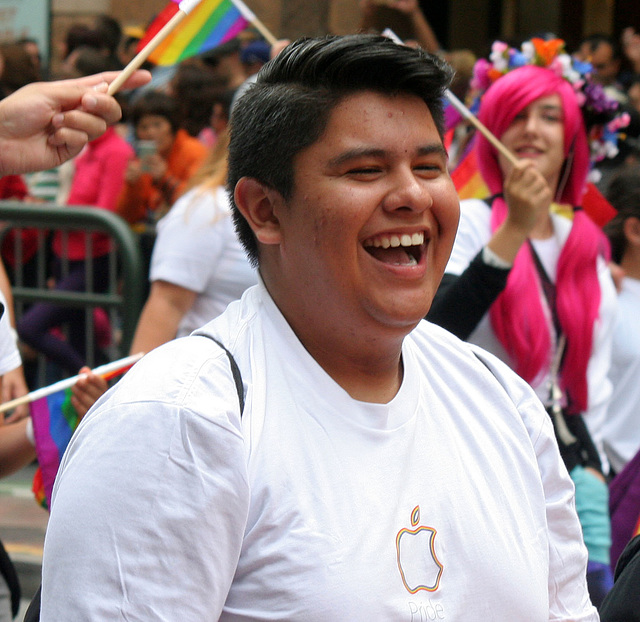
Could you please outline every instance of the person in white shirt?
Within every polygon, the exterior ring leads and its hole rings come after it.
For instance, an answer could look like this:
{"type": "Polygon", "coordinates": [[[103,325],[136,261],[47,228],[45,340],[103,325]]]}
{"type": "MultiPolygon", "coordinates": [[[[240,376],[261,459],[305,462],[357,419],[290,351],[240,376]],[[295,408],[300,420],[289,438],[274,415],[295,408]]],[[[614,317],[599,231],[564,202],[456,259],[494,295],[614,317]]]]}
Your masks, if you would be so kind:
{"type": "MultiPolygon", "coordinates": [[[[590,146],[576,89],[558,70],[561,58],[547,66],[532,64],[510,68],[489,85],[480,102],[479,119],[512,155],[511,161],[482,135],[477,135],[475,146],[479,170],[489,190],[487,199],[469,199],[461,202],[461,218],[451,257],[428,319],[496,355],[529,383],[549,411],[563,459],[576,487],[576,505],[589,555],[588,578],[591,600],[598,606],[613,583],[610,561],[611,532],[606,475],[609,471],[603,444],[603,427],[611,392],[609,373],[616,301],[615,290],[607,262],[608,243],[603,233],[580,207],[590,163],[590,146]]],[[[477,61],[476,70],[480,71],[487,61],[477,61]]],[[[592,104],[585,95],[585,106],[592,104]]]]}
{"type": "Polygon", "coordinates": [[[573,501],[573,487],[558,451],[550,420],[532,390],[497,359],[422,320],[437,289],[453,243],[459,215],[458,199],[447,169],[441,100],[451,72],[439,59],[371,34],[295,41],[262,69],[255,85],[239,100],[232,115],[228,181],[235,224],[251,260],[259,266],[260,282],[194,335],[172,341],[148,353],[85,417],[67,449],[56,484],[44,551],[41,620],[133,619],[178,620],[408,620],[412,619],[566,621],[594,622],[599,618],[588,597],[585,576],[587,558],[573,501]]]}
{"type": "Polygon", "coordinates": [[[230,302],[237,300],[248,287],[257,283],[257,272],[250,264],[236,235],[232,221],[228,196],[224,188],[227,170],[226,161],[229,136],[225,131],[191,184],[191,188],[159,222],[151,260],[149,279],[151,283],[150,295],[142,311],[131,347],[131,353],[146,352],[176,337],[186,336],[222,313],[230,302]]]}

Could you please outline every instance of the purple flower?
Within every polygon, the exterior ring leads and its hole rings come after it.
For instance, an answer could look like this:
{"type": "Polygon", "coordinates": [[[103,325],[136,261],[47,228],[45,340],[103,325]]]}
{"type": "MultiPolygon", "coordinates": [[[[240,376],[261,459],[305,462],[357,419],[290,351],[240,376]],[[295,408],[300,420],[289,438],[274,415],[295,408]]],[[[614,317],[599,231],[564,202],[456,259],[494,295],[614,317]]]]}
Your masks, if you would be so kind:
{"type": "Polygon", "coordinates": [[[618,105],[616,101],[608,98],[601,85],[599,84],[587,83],[584,90],[588,106],[594,111],[598,113],[604,113],[613,111],[617,109],[618,105]]]}

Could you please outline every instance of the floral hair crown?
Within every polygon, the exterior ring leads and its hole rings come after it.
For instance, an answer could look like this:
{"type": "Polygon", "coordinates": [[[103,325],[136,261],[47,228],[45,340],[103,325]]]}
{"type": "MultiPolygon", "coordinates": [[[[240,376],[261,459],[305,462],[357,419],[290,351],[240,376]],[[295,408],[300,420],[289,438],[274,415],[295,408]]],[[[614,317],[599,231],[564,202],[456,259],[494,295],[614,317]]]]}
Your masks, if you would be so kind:
{"type": "Polygon", "coordinates": [[[477,112],[482,94],[498,79],[510,71],[526,65],[533,65],[549,69],[570,83],[576,95],[578,103],[581,108],[589,140],[591,161],[595,163],[607,157],[615,157],[618,152],[617,144],[619,131],[628,125],[630,120],[628,113],[620,113],[618,102],[606,94],[601,85],[591,81],[592,65],[571,57],[565,50],[565,42],[560,39],[545,40],[540,38],[534,38],[523,43],[520,50],[510,47],[505,43],[497,40],[493,44],[489,59],[479,59],[474,66],[473,76],[470,85],[474,98],[471,108],[477,112]]]}

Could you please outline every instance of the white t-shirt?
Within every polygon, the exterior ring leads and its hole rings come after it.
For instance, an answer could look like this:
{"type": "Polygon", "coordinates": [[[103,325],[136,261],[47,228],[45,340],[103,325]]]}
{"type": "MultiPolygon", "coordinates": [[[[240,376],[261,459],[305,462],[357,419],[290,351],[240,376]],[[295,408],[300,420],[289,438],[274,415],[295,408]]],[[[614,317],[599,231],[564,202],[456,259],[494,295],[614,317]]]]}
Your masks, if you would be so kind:
{"type": "Polygon", "coordinates": [[[19,367],[22,364],[20,355],[16,344],[16,340],[10,324],[7,301],[0,290],[0,302],[3,310],[0,319],[0,376],[19,367]]]}
{"type": "Polygon", "coordinates": [[[612,362],[610,376],[613,386],[613,391],[604,428],[604,445],[612,465],[618,473],[633,458],[640,448],[640,322],[637,318],[640,314],[640,280],[628,278],[623,279],[622,288],[618,298],[618,308],[613,340],[612,362]]]}
{"type": "Polygon", "coordinates": [[[119,619],[258,621],[267,620],[315,621],[432,620],[503,622],[507,620],[595,622],[598,618],[586,592],[586,554],[573,504],[573,487],[559,455],[550,420],[530,388],[498,360],[465,344],[438,327],[423,321],[403,342],[404,379],[397,395],[387,405],[357,402],[332,380],[302,346],[262,285],[257,285],[202,330],[223,342],[233,353],[242,372],[246,401],[242,418],[227,356],[210,338],[195,336],[175,340],[149,353],[86,415],[68,447],[56,482],[44,551],[42,622],[119,619]]]}
{"type": "MultiPolygon", "coordinates": [[[[592,438],[599,450],[604,469],[609,468],[603,445],[603,429],[611,392],[611,383],[608,377],[611,360],[611,346],[617,302],[615,288],[607,265],[604,260],[598,259],[598,277],[601,294],[599,316],[595,323],[591,357],[587,366],[588,406],[583,416],[592,438]]],[[[460,222],[451,256],[445,272],[458,275],[462,273],[477,254],[491,239],[490,219],[491,210],[483,200],[471,199],[461,202],[460,222]]],[[[532,242],[550,279],[555,283],[557,262],[560,252],[570,233],[572,221],[558,214],[551,214],[554,231],[554,237],[532,242]]],[[[495,334],[488,312],[469,337],[469,341],[489,351],[513,368],[514,364],[495,334]]],[[[548,400],[549,374],[541,376],[533,388],[544,403],[548,400]]],[[[546,300],[542,297],[543,308],[547,309],[546,300]]]]}
{"type": "Polygon", "coordinates": [[[168,213],[159,222],[151,262],[150,281],[162,280],[198,293],[198,295],[192,307],[181,320],[177,333],[178,337],[185,336],[217,316],[224,311],[228,303],[239,298],[246,288],[257,283],[257,271],[252,268],[236,235],[231,216],[228,197],[224,188],[218,188],[214,191],[203,192],[196,188],[180,198],[168,213]]]}

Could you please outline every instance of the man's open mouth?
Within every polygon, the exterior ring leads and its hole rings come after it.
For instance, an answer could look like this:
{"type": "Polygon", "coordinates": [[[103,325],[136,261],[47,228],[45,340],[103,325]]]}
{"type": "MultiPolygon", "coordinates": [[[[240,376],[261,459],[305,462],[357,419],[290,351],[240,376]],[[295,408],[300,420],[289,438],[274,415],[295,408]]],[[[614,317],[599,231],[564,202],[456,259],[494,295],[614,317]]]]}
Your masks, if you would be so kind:
{"type": "Polygon", "coordinates": [[[383,235],[368,239],[364,241],[363,245],[366,251],[379,261],[390,265],[409,266],[417,265],[423,255],[425,247],[425,236],[424,232],[411,234],[383,235]]]}

